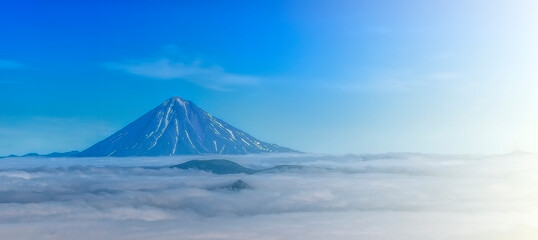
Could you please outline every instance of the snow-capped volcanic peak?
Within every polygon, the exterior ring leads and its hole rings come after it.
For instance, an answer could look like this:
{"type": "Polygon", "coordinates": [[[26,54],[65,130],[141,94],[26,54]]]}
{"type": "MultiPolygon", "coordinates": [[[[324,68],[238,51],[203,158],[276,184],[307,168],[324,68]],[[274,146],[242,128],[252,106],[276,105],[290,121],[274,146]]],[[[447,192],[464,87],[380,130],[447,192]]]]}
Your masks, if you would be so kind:
{"type": "Polygon", "coordinates": [[[172,97],[130,124],[107,138],[80,153],[79,156],[150,156],[196,154],[239,154],[273,152],[293,152],[294,150],[261,141],[234,127],[204,111],[191,102],[177,97],[172,97]]]}

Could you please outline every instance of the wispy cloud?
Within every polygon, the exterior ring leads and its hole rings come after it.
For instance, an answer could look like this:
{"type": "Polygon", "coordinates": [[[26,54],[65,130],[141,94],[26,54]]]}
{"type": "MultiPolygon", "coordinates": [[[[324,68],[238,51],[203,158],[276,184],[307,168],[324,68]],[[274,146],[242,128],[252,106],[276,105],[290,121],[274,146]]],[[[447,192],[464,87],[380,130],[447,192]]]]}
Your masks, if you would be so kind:
{"type": "Polygon", "coordinates": [[[400,79],[394,78],[382,78],[373,80],[350,81],[346,81],[330,85],[335,89],[346,92],[367,92],[371,91],[378,92],[395,92],[406,91],[410,88],[409,84],[404,81],[400,79]]]}
{"type": "Polygon", "coordinates": [[[20,63],[15,61],[5,60],[0,60],[0,70],[5,69],[19,69],[23,67],[24,67],[24,65],[20,63]]]}
{"type": "Polygon", "coordinates": [[[427,79],[436,80],[456,80],[461,78],[464,77],[464,74],[460,73],[450,72],[435,72],[437,73],[432,73],[428,75],[427,74],[427,79]]]}
{"type": "Polygon", "coordinates": [[[258,84],[261,80],[259,77],[228,72],[220,66],[216,65],[207,65],[199,60],[194,61],[176,60],[176,55],[156,58],[128,60],[116,62],[110,62],[105,64],[106,69],[119,70],[130,74],[142,76],[153,79],[166,80],[184,80],[193,82],[204,87],[216,90],[229,90],[235,87],[242,86],[250,86],[258,84]]]}
{"type": "Polygon", "coordinates": [[[344,91],[370,91],[393,92],[420,90],[440,88],[451,89],[458,89],[464,87],[470,87],[471,83],[464,81],[469,77],[465,74],[456,72],[432,72],[434,73],[411,75],[401,75],[395,74],[395,76],[390,77],[382,77],[367,79],[344,81],[336,84],[332,84],[333,88],[344,91]]]}

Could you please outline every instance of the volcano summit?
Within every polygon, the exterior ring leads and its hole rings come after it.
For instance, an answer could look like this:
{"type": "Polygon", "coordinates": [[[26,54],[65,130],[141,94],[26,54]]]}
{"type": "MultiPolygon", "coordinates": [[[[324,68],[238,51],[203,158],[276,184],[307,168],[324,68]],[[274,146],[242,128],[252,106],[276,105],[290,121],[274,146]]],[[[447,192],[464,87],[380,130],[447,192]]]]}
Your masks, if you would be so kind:
{"type": "Polygon", "coordinates": [[[295,150],[264,142],[259,140],[213,116],[189,101],[176,97],[169,99],[117,132],[76,155],[81,157],[100,156],[156,156],[202,154],[237,154],[260,153],[295,152],[295,150]]]}

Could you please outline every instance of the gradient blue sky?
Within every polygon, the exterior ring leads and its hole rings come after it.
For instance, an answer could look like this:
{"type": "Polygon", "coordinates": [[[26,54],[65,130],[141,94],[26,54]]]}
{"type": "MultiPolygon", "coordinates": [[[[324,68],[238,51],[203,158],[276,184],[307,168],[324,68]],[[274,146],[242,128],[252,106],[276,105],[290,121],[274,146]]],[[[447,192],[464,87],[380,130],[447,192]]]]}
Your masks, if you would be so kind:
{"type": "Polygon", "coordinates": [[[0,9],[0,154],[81,150],[119,129],[171,96],[178,96],[190,100],[214,115],[263,140],[309,152],[338,153],[417,152],[450,153],[500,153],[518,150],[538,152],[538,46],[538,5],[533,1],[414,1],[1,1],[0,9]]]}

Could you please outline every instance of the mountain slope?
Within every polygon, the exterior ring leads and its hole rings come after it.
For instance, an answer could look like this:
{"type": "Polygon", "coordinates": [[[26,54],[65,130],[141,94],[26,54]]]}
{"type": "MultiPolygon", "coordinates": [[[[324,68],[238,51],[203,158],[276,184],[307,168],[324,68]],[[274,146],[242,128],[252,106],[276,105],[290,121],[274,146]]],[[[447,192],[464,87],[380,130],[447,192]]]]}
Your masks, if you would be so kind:
{"type": "Polygon", "coordinates": [[[153,156],[199,154],[239,154],[273,152],[294,152],[294,150],[261,141],[234,127],[204,111],[191,102],[174,96],[117,132],[100,142],[81,152],[78,156],[153,156]]]}

